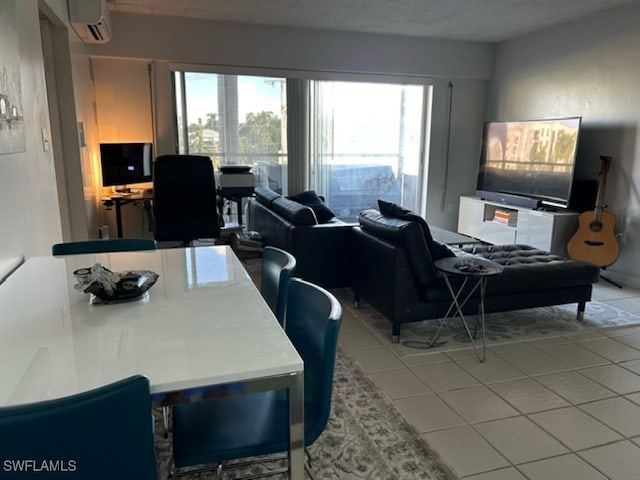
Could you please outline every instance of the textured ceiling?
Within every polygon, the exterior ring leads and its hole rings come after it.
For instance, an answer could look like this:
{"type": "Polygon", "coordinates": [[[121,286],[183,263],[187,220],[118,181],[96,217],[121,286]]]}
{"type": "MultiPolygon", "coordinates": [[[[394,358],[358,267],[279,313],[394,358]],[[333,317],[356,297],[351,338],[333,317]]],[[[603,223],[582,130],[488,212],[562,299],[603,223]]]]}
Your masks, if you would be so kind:
{"type": "Polygon", "coordinates": [[[501,41],[611,8],[635,2],[639,0],[108,0],[110,11],[145,14],[190,17],[220,21],[389,34],[460,40],[495,42],[501,41]]]}

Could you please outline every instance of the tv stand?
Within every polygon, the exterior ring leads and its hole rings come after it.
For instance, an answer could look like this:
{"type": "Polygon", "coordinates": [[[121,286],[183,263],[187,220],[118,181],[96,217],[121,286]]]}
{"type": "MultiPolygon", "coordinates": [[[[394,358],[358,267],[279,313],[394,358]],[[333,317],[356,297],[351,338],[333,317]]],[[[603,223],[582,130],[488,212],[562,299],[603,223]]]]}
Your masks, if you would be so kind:
{"type": "Polygon", "coordinates": [[[566,245],[569,239],[578,230],[578,213],[567,211],[548,211],[501,203],[471,196],[462,196],[460,199],[458,225],[458,232],[467,235],[474,237],[484,242],[494,244],[527,244],[546,251],[566,256],[566,245]]]}

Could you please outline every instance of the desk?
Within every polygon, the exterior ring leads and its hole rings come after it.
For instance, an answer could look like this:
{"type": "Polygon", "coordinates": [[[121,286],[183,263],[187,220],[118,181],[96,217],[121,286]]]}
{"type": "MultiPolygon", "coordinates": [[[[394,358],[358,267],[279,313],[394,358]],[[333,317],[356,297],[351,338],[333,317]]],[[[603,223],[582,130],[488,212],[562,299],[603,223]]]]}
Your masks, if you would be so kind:
{"type": "MultiPolygon", "coordinates": [[[[122,206],[139,201],[153,201],[153,192],[147,189],[141,193],[128,194],[122,195],[114,195],[102,199],[103,205],[108,208],[115,205],[115,210],[116,232],[117,238],[123,238],[122,211],[122,206]]],[[[237,206],[238,225],[243,226],[242,210],[243,208],[243,198],[247,198],[252,196],[254,191],[253,187],[238,187],[220,188],[219,186],[217,194],[222,198],[234,202],[237,206]]],[[[219,208],[219,215],[223,217],[223,210],[221,202],[219,208]]]]}
{"type": "Polygon", "coordinates": [[[116,222],[117,238],[123,238],[122,215],[122,206],[131,203],[138,201],[144,201],[146,200],[151,201],[153,198],[153,194],[146,191],[142,193],[122,195],[112,195],[111,197],[103,198],[102,202],[105,207],[110,207],[115,205],[115,217],[116,222]]]}
{"type": "MultiPolygon", "coordinates": [[[[218,194],[223,198],[236,203],[238,222],[239,227],[243,225],[242,213],[243,207],[243,198],[247,198],[253,196],[254,191],[254,187],[218,187],[218,194]]],[[[219,215],[223,215],[222,206],[219,215]]]]}
{"type": "Polygon", "coordinates": [[[230,386],[229,394],[288,387],[291,396],[289,424],[290,432],[290,477],[303,479],[303,362],[232,250],[227,246],[215,246],[151,251],[30,258],[0,285],[0,405],[20,404],[60,397],[88,390],[136,373],[149,377],[154,405],[160,406],[197,400],[211,388],[230,386]],[[147,269],[159,274],[158,282],[140,300],[110,305],[91,305],[88,295],[74,290],[73,270],[101,262],[112,270],[147,269]]]}

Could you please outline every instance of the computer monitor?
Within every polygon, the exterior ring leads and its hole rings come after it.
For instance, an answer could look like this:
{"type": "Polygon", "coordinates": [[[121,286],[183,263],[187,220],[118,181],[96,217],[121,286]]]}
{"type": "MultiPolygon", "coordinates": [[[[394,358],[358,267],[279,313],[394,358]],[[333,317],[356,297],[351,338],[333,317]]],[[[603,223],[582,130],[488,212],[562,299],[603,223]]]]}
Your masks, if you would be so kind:
{"type": "Polygon", "coordinates": [[[137,142],[139,143],[100,143],[100,153],[102,172],[102,180],[103,186],[123,186],[132,184],[143,183],[152,181],[152,168],[153,164],[152,143],[137,142]]]}

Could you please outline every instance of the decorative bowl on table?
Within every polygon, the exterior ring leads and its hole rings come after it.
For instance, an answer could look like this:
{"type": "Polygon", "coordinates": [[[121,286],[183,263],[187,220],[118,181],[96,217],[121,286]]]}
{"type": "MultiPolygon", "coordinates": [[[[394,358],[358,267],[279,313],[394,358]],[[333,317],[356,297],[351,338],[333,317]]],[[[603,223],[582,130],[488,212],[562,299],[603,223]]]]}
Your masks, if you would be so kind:
{"type": "Polygon", "coordinates": [[[133,270],[121,272],[113,272],[100,264],[98,263],[89,268],[81,268],[73,272],[77,282],[74,286],[76,289],[81,290],[85,293],[93,294],[102,303],[109,303],[135,299],[140,297],[152,287],[156,282],[158,278],[158,274],[149,270],[133,270]]]}

